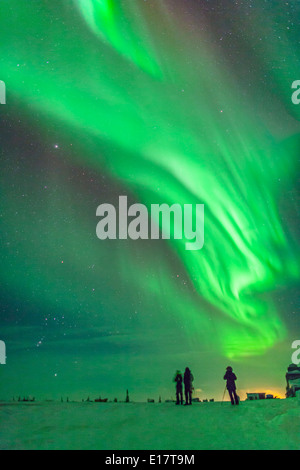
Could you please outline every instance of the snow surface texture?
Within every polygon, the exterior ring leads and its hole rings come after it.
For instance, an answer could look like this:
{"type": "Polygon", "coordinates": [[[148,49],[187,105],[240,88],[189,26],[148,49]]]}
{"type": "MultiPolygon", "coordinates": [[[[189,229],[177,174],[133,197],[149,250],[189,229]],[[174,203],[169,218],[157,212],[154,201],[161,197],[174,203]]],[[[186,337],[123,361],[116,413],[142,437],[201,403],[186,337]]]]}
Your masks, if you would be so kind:
{"type": "Polygon", "coordinates": [[[176,406],[172,403],[67,403],[53,402],[0,404],[0,450],[32,449],[37,450],[192,450],[202,449],[207,450],[257,450],[300,450],[300,404],[298,398],[240,402],[240,406],[232,406],[229,402],[219,403],[195,403],[191,406],[176,406]]]}

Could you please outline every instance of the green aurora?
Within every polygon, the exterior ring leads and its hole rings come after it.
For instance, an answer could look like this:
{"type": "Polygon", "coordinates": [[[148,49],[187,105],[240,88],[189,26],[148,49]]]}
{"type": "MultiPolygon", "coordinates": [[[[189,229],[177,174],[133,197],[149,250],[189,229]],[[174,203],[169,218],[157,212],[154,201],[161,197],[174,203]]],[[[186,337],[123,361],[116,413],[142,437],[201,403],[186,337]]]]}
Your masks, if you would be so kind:
{"type": "MultiPolygon", "coordinates": [[[[282,7],[282,2],[253,2],[253,12],[245,6],[228,7],[224,1],[215,3],[216,10],[208,10],[206,2],[86,0],[49,2],[12,0],[1,2],[1,77],[7,88],[7,105],[0,107],[2,134],[1,181],[2,289],[1,337],[8,346],[8,364],[2,368],[1,394],[16,393],[71,393],[70,389],[83,393],[89,387],[93,392],[100,374],[104,393],[123,389],[124,377],[120,370],[129,369],[126,385],[155,392],[165,373],[166,390],[177,363],[182,369],[187,361],[202,370],[202,381],[207,384],[211,375],[203,362],[226,366],[229,360],[238,365],[251,364],[252,374],[259,362],[261,379],[272,361],[278,359],[278,369],[272,371],[273,387],[279,387],[289,360],[291,340],[299,336],[299,328],[292,303],[300,277],[296,180],[299,152],[300,108],[291,103],[291,83],[299,78],[299,26],[291,25],[290,18],[300,14],[296,1],[282,7]],[[205,204],[205,242],[202,251],[186,251],[184,240],[99,241],[95,235],[97,205],[116,201],[120,193],[148,206],[155,203],[205,204]],[[64,360],[71,364],[66,381],[51,385],[46,371],[64,370],[64,360]],[[157,372],[157,382],[146,382],[149,366],[157,372]],[[21,370],[27,370],[26,387],[22,388],[21,370]]],[[[214,394],[215,382],[206,388],[214,394]]],[[[251,385],[244,377],[245,388],[251,385]]]]}

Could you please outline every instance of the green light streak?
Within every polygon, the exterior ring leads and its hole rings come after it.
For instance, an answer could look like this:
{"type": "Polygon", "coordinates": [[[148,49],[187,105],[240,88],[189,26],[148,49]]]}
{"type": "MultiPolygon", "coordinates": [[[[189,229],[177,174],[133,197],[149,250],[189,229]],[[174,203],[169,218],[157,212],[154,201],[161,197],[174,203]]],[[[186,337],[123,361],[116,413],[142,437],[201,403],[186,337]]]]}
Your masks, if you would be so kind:
{"type": "MultiPolygon", "coordinates": [[[[143,40],[134,33],[134,28],[130,28],[131,17],[126,16],[126,8],[123,12],[122,2],[116,2],[113,0],[75,0],[75,4],[79,7],[81,13],[87,22],[92,31],[100,38],[105,40],[109,43],[121,54],[132,61],[139,67],[157,77],[161,75],[159,67],[153,56],[153,52],[148,51],[149,47],[143,46],[143,40]]],[[[138,6],[138,2],[133,2],[136,9],[138,6]]]]}

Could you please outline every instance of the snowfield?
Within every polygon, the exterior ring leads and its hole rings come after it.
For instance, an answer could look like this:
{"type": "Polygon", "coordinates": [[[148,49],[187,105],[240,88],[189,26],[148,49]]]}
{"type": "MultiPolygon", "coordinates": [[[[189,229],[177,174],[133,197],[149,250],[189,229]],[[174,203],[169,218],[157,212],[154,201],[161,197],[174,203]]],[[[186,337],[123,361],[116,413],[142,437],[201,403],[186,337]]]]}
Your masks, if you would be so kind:
{"type": "Polygon", "coordinates": [[[0,450],[160,450],[300,450],[300,406],[297,397],[283,400],[244,401],[238,406],[232,406],[229,402],[219,403],[195,403],[191,406],[176,406],[172,403],[98,403],[88,402],[80,403],[74,402],[0,403],[0,450]]]}

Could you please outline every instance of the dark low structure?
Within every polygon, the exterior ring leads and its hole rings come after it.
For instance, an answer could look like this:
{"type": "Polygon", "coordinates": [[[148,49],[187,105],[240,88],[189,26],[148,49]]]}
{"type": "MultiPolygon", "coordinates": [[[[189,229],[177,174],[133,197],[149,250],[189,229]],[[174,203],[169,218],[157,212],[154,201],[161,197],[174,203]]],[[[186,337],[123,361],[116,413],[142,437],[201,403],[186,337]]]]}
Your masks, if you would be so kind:
{"type": "Polygon", "coordinates": [[[298,390],[300,390],[300,367],[295,364],[290,364],[288,368],[288,370],[286,374],[286,384],[287,382],[286,391],[286,396],[287,398],[291,397],[295,397],[298,390]]]}

